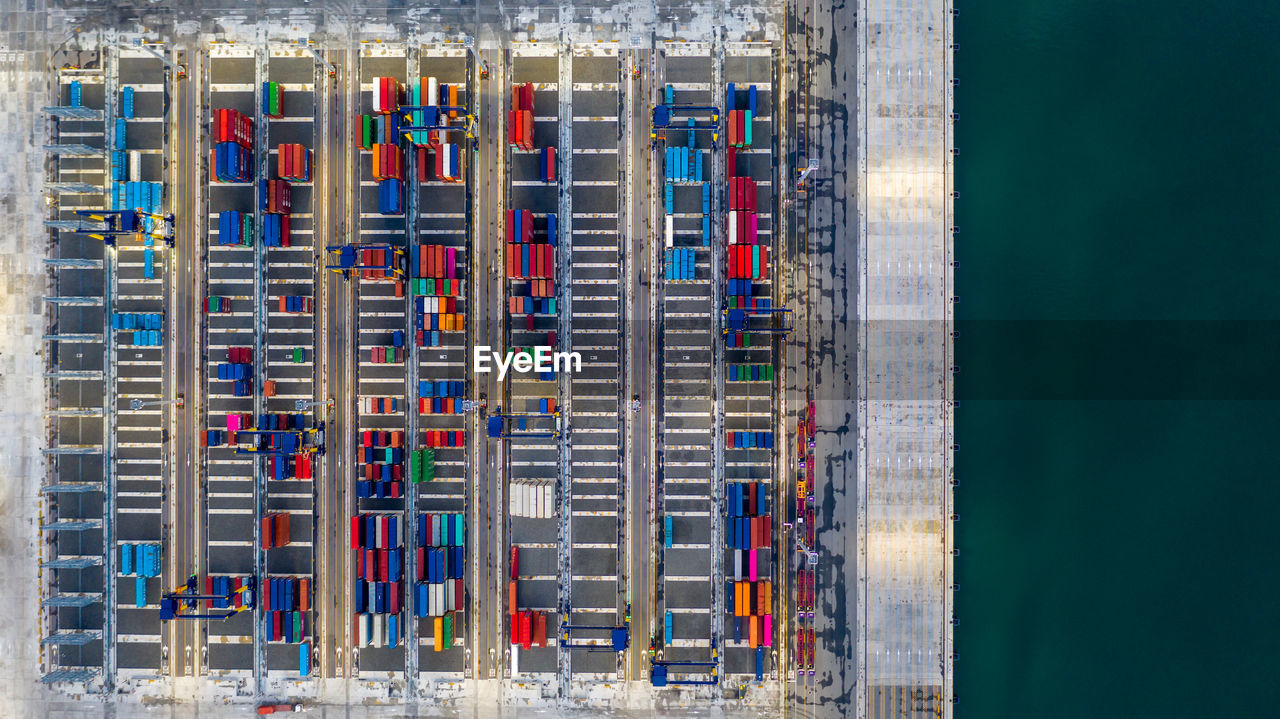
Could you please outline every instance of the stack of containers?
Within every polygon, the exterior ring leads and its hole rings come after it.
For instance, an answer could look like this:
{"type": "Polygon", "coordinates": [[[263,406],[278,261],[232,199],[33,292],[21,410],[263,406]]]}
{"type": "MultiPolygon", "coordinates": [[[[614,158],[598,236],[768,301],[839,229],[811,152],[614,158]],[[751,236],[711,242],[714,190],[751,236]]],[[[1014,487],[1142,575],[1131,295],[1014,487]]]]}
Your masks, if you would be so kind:
{"type": "Polygon", "coordinates": [[[262,219],[263,239],[267,247],[290,247],[290,218],[292,207],[292,197],[291,186],[287,180],[260,180],[260,210],[263,214],[262,219]]]}
{"type": "Polygon", "coordinates": [[[554,215],[548,215],[546,234],[534,238],[534,217],[530,210],[507,210],[506,225],[507,252],[506,257],[508,279],[532,279],[531,297],[554,297],[556,220],[554,215]]]}
{"type": "Polygon", "coordinates": [[[463,579],[465,566],[465,530],[463,514],[422,513],[418,515],[416,558],[417,562],[414,590],[414,609],[416,617],[434,617],[434,650],[439,651],[453,647],[456,612],[464,608],[463,579]]]}
{"type": "Polygon", "coordinates": [[[418,178],[419,182],[440,181],[450,183],[460,183],[464,180],[462,165],[465,157],[459,144],[442,142],[438,139],[441,134],[437,131],[431,131],[427,133],[431,139],[427,145],[417,147],[418,159],[418,178]]]}
{"type": "Polygon", "coordinates": [[[774,445],[772,431],[727,431],[726,436],[726,449],[772,449],[774,445]]]}
{"type": "Polygon", "coordinates": [[[361,405],[361,411],[366,414],[393,414],[403,412],[403,407],[399,397],[365,397],[360,400],[361,405]]]}
{"type": "Polygon", "coordinates": [[[434,449],[425,449],[413,450],[409,455],[409,469],[411,482],[420,483],[426,481],[431,481],[435,479],[435,454],[434,449]]]}
{"type": "Polygon", "coordinates": [[[127,576],[131,575],[135,576],[135,608],[144,608],[147,603],[147,577],[160,577],[160,566],[161,546],[157,543],[122,543],[120,547],[121,563],[120,573],[127,576]]]}
{"type": "Polygon", "coordinates": [[[267,616],[267,642],[301,643],[305,640],[308,628],[305,619],[311,603],[311,581],[309,577],[269,577],[261,586],[260,606],[267,616]]]}
{"type": "Polygon", "coordinates": [[[512,109],[509,113],[508,124],[508,143],[520,149],[530,151],[534,149],[533,141],[534,111],[534,87],[532,83],[512,86],[512,109]]]}
{"type": "Polygon", "coordinates": [[[240,590],[250,584],[249,577],[215,576],[211,575],[205,577],[205,595],[214,595],[231,596],[231,599],[211,599],[205,600],[205,609],[229,609],[233,607],[238,609],[242,607],[245,593],[240,590]]]}
{"type": "Polygon", "coordinates": [[[356,551],[355,626],[358,647],[398,647],[401,632],[400,617],[402,571],[403,563],[403,531],[400,516],[391,514],[362,514],[351,517],[351,548],[356,551]]]}
{"type": "Polygon", "coordinates": [[[461,448],[465,446],[465,432],[461,430],[427,430],[423,432],[423,444],[428,448],[461,448]]]}
{"type": "Polygon", "coordinates": [[[277,173],[280,178],[295,182],[311,182],[312,159],[311,150],[300,144],[280,143],[277,149],[277,173]]]}
{"type": "Polygon", "coordinates": [[[82,106],[82,83],[79,81],[72,81],[69,88],[70,100],[70,107],[78,107],[82,106]]]}
{"type": "Polygon", "coordinates": [[[133,87],[122,87],[120,93],[121,102],[120,117],[127,119],[134,119],[134,98],[135,92],[133,87]]]}
{"type": "Polygon", "coordinates": [[[262,114],[269,118],[278,119],[283,117],[283,90],[281,84],[276,82],[262,82],[262,114]]]}
{"type": "Polygon", "coordinates": [[[227,363],[220,363],[217,367],[217,379],[222,380],[228,380],[233,382],[233,396],[251,396],[253,368],[252,348],[246,347],[232,347],[227,350],[227,363]]]}
{"type": "Polygon", "coordinates": [[[266,514],[261,519],[261,547],[265,549],[288,546],[290,542],[291,528],[289,512],[266,514]]]}
{"type": "Polygon", "coordinates": [[[404,432],[400,430],[391,431],[381,430],[366,430],[361,433],[360,461],[363,466],[362,475],[363,479],[357,480],[357,498],[399,498],[402,493],[404,453],[404,432]]]}
{"type": "Polygon", "coordinates": [[[694,135],[690,130],[689,135],[691,144],[685,147],[675,146],[666,147],[665,161],[665,177],[668,182],[681,183],[696,183],[701,182],[704,175],[703,168],[703,152],[696,149],[692,146],[694,135]]]}
{"type": "Polygon", "coordinates": [[[761,381],[772,382],[774,374],[774,368],[772,364],[732,364],[728,366],[729,372],[728,377],[729,381],[761,381]]]}
{"type": "Polygon", "coordinates": [[[127,123],[125,119],[121,118],[117,118],[114,125],[115,131],[113,140],[114,140],[113,150],[125,150],[127,146],[126,138],[127,128],[127,123]]]}
{"type": "Polygon", "coordinates": [[[410,261],[414,275],[411,289],[415,297],[415,327],[417,343],[421,346],[439,346],[441,342],[440,332],[464,331],[464,315],[458,310],[457,297],[461,292],[461,271],[458,265],[457,248],[437,245],[412,245],[410,261]]]}
{"type": "Polygon", "coordinates": [[[747,100],[743,107],[739,110],[737,99],[738,92],[734,83],[729,83],[727,87],[726,99],[728,144],[733,147],[749,147],[752,143],[752,132],[753,118],[756,112],[757,94],[757,87],[751,84],[747,91],[747,100]]]}
{"type": "Polygon", "coordinates": [[[666,249],[665,279],[670,280],[695,280],[695,251],[691,248],[666,249]]]}
{"type": "Polygon", "coordinates": [[[278,311],[282,313],[295,314],[309,314],[313,312],[313,297],[305,296],[281,295],[278,299],[278,311]]]}
{"type": "Polygon", "coordinates": [[[382,121],[383,132],[379,142],[372,143],[373,176],[378,182],[378,213],[386,215],[403,215],[404,175],[404,157],[399,144],[399,104],[402,88],[398,80],[392,77],[375,77],[373,92],[373,109],[375,114],[389,116],[382,121]]]}
{"type": "Polygon", "coordinates": [[[727,597],[733,617],[733,636],[735,641],[747,641],[753,650],[759,646],[770,647],[772,642],[772,617],[771,546],[772,518],[769,512],[768,486],[758,482],[729,482],[727,486],[726,503],[727,507],[726,540],[732,552],[732,579],[728,583],[727,597]]]}
{"type": "Polygon", "coordinates": [[[144,250],[144,279],[155,279],[155,255],[154,250],[149,247],[144,250]]]}
{"type": "Polygon", "coordinates": [[[399,140],[401,123],[399,114],[377,114],[373,115],[360,115],[362,128],[361,143],[361,149],[372,150],[374,144],[397,144],[399,140]]]}
{"type": "Polygon", "coordinates": [[[251,214],[233,210],[227,210],[219,213],[219,220],[218,245],[232,245],[251,246],[253,235],[253,218],[251,214]]]}
{"type": "MultiPolygon", "coordinates": [[[[116,183],[114,187],[113,210],[138,210],[145,213],[161,214],[162,196],[162,183],[156,182],[141,182],[130,181],[116,183]]],[[[139,231],[145,230],[145,221],[142,226],[137,227],[139,231]]]]}
{"type": "Polygon", "coordinates": [[[305,480],[313,478],[313,465],[311,456],[308,452],[289,455],[272,455],[268,457],[268,479],[284,480],[293,479],[301,479],[305,480]]]}
{"type": "Polygon", "coordinates": [[[217,109],[213,111],[212,152],[211,166],[216,182],[245,182],[251,180],[253,173],[252,160],[253,138],[253,128],[251,120],[234,109],[217,109]]]}
{"type": "Polygon", "coordinates": [[[543,519],[555,517],[555,490],[554,483],[550,480],[528,479],[511,480],[509,491],[509,515],[519,517],[543,519]]]}
{"type": "Polygon", "coordinates": [[[230,298],[222,296],[211,296],[205,298],[203,304],[204,312],[208,314],[230,313],[230,298]]]}
{"type": "Polygon", "coordinates": [[[419,380],[419,411],[423,414],[462,414],[462,400],[464,396],[464,382],[457,380],[419,380]]]}
{"type": "Polygon", "coordinates": [[[519,547],[512,544],[510,556],[510,576],[508,594],[508,606],[510,621],[510,637],[512,645],[520,645],[527,650],[533,646],[546,647],[546,629],[549,613],[518,609],[517,594],[517,581],[519,577],[519,547]]]}
{"type": "Polygon", "coordinates": [[[391,346],[375,346],[370,349],[370,361],[375,364],[394,364],[404,361],[404,345],[405,333],[401,330],[395,330],[390,333],[391,346]]]}
{"type": "Polygon", "coordinates": [[[132,340],[131,344],[141,346],[159,346],[162,336],[163,318],[161,314],[155,313],[140,314],[136,313],[116,313],[112,315],[112,329],[128,332],[125,337],[132,340]]]}

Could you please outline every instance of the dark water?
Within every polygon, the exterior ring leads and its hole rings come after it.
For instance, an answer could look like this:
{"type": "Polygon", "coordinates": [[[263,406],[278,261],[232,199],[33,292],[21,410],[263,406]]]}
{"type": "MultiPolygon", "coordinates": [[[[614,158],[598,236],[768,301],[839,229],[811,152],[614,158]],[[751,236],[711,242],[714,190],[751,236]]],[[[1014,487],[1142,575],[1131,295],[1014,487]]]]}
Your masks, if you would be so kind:
{"type": "Polygon", "coordinates": [[[1280,717],[1280,521],[1280,122],[1280,3],[1022,1],[958,3],[958,202],[959,385],[957,476],[958,538],[957,716],[967,719],[1113,717],[1280,717]]]}

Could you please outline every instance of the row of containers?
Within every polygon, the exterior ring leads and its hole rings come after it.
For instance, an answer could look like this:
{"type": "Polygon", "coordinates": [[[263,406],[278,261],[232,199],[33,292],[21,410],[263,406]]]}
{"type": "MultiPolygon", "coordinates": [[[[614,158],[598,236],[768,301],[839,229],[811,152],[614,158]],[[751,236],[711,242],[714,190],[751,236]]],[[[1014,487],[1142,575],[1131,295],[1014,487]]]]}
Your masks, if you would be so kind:
{"type": "Polygon", "coordinates": [[[254,138],[253,121],[249,118],[236,110],[227,108],[213,110],[211,134],[211,155],[210,166],[214,181],[221,183],[236,183],[249,182],[254,176],[253,158],[254,138]]]}
{"type": "Polygon", "coordinates": [[[112,313],[112,330],[123,332],[123,343],[138,346],[159,346],[162,340],[163,320],[163,315],[159,313],[112,313]]]}
{"type": "Polygon", "coordinates": [[[695,279],[695,250],[691,248],[668,248],[665,252],[665,279],[669,281],[691,281],[695,279]]]}
{"type": "MultiPolygon", "coordinates": [[[[459,311],[458,298],[462,292],[462,269],[457,248],[440,245],[423,245],[415,244],[410,247],[411,291],[415,297],[414,304],[415,336],[418,346],[427,347],[442,346],[441,334],[445,332],[463,332],[465,327],[464,314],[459,311]]],[[[461,398],[462,394],[460,389],[445,396],[461,398]]],[[[422,398],[432,396],[420,394],[420,409],[426,411],[422,398]]]]}
{"type": "Polygon", "coordinates": [[[292,576],[272,577],[259,584],[261,595],[259,599],[259,605],[262,609],[267,631],[268,642],[300,643],[306,641],[310,627],[309,616],[312,601],[310,577],[292,576]]]}
{"type": "Polygon", "coordinates": [[[518,583],[520,575],[520,552],[517,544],[510,547],[510,577],[508,585],[508,612],[510,624],[509,638],[512,645],[518,645],[527,650],[534,646],[541,647],[547,646],[547,625],[550,619],[550,612],[521,609],[518,599],[518,583]]]}
{"type": "Polygon", "coordinates": [[[726,542],[730,555],[726,592],[727,612],[732,618],[732,640],[745,642],[752,648],[772,646],[772,515],[770,510],[769,485],[761,482],[730,482],[726,484],[725,507],[726,542]]]}
{"type": "Polygon", "coordinates": [[[729,147],[749,147],[752,143],[752,134],[753,119],[756,114],[757,106],[757,87],[753,85],[748,86],[746,90],[739,90],[735,83],[728,83],[726,90],[726,133],[729,147]]]}
{"type": "Polygon", "coordinates": [[[136,182],[141,180],[142,153],[137,150],[112,150],[110,159],[111,180],[115,182],[136,182]]]}
{"type": "Polygon", "coordinates": [[[518,479],[511,481],[508,488],[509,496],[509,516],[544,519],[555,517],[555,481],[548,479],[518,479]]]}
{"type": "Polygon", "coordinates": [[[808,405],[807,414],[797,422],[797,455],[800,459],[796,479],[796,516],[798,535],[807,551],[800,553],[801,562],[795,570],[796,602],[798,625],[796,632],[795,660],[797,674],[814,674],[815,635],[814,630],[814,613],[816,601],[816,570],[808,563],[814,548],[816,515],[813,503],[815,456],[816,412],[812,400],[808,405]]]}
{"type": "Polygon", "coordinates": [[[464,516],[459,513],[419,513],[417,520],[416,543],[416,572],[414,587],[414,613],[417,618],[432,618],[432,642],[434,651],[443,651],[455,647],[456,633],[466,601],[464,587],[466,552],[466,533],[464,516]]]}
{"type": "Polygon", "coordinates": [[[403,466],[405,451],[403,430],[364,430],[360,435],[358,459],[361,466],[356,485],[357,496],[368,498],[400,498],[403,494],[404,471],[403,466]]]}
{"type": "Polygon", "coordinates": [[[401,612],[401,586],[403,570],[403,524],[400,514],[376,513],[363,513],[351,517],[350,544],[356,555],[354,631],[359,647],[395,647],[400,645],[403,628],[401,612]]]}
{"type": "Polygon", "coordinates": [[[770,364],[729,364],[727,373],[728,381],[759,381],[772,382],[774,378],[774,366],[770,364]]]}

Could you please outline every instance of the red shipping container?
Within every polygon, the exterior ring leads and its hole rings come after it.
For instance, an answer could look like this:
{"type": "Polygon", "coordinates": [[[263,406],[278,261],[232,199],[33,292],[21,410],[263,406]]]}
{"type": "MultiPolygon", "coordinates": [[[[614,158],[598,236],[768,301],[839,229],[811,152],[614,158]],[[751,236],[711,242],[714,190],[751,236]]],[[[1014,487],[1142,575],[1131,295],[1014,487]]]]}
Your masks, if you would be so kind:
{"type": "Polygon", "coordinates": [[[507,124],[508,134],[508,144],[512,145],[516,144],[516,117],[518,112],[514,105],[514,99],[516,98],[517,94],[513,87],[513,109],[508,114],[508,120],[507,124]]]}
{"type": "MultiPolygon", "coordinates": [[[[366,548],[363,553],[364,555],[364,571],[363,575],[366,582],[375,581],[376,575],[376,549],[366,548]]],[[[368,537],[366,543],[372,543],[373,537],[368,537]]]]}
{"type": "Polygon", "coordinates": [[[520,613],[514,611],[511,615],[511,644],[515,645],[520,643],[520,613]]]}
{"type": "Polygon", "coordinates": [[[272,547],[273,534],[272,529],[272,515],[268,515],[261,518],[261,544],[264,549],[272,547]]]}
{"type": "Polygon", "coordinates": [[[518,546],[512,545],[510,552],[511,579],[513,580],[518,579],[519,575],[518,571],[519,567],[519,550],[518,546]]]}
{"type": "Polygon", "coordinates": [[[426,547],[420,546],[415,549],[415,580],[420,582],[424,580],[425,566],[425,556],[426,547]]]}
{"type": "Polygon", "coordinates": [[[454,582],[455,590],[455,607],[461,608],[465,606],[464,599],[464,590],[463,581],[459,580],[454,582]]]}
{"type": "Polygon", "coordinates": [[[535,615],[534,644],[541,647],[546,647],[546,634],[547,618],[546,613],[540,612],[535,615]]]}
{"type": "Polygon", "coordinates": [[[350,524],[350,544],[352,549],[358,549],[360,546],[360,534],[363,524],[361,521],[359,516],[352,516],[350,524]]]}
{"type": "Polygon", "coordinates": [[[520,627],[521,643],[526,650],[531,647],[532,623],[532,612],[528,611],[523,611],[521,615],[520,627]]]}
{"type": "Polygon", "coordinates": [[[391,582],[388,591],[388,609],[391,614],[398,614],[400,611],[400,599],[399,582],[391,582]]]}
{"type": "Polygon", "coordinates": [[[533,83],[525,83],[521,89],[522,94],[521,101],[521,110],[528,111],[531,115],[534,110],[534,87],[533,83]]]}
{"type": "Polygon", "coordinates": [[[280,641],[282,638],[282,612],[278,611],[273,611],[272,614],[273,638],[274,641],[280,641]]]}

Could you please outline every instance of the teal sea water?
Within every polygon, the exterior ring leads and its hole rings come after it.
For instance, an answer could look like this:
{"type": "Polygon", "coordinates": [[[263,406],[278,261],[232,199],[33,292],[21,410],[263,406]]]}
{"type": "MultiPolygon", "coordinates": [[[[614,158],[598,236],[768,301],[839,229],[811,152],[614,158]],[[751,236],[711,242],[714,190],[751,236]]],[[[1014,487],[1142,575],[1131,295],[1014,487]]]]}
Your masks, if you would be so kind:
{"type": "Polygon", "coordinates": [[[958,3],[957,182],[959,337],[957,492],[957,715],[965,719],[1119,717],[1280,717],[1280,437],[1280,2],[1023,1],[958,3]]]}

